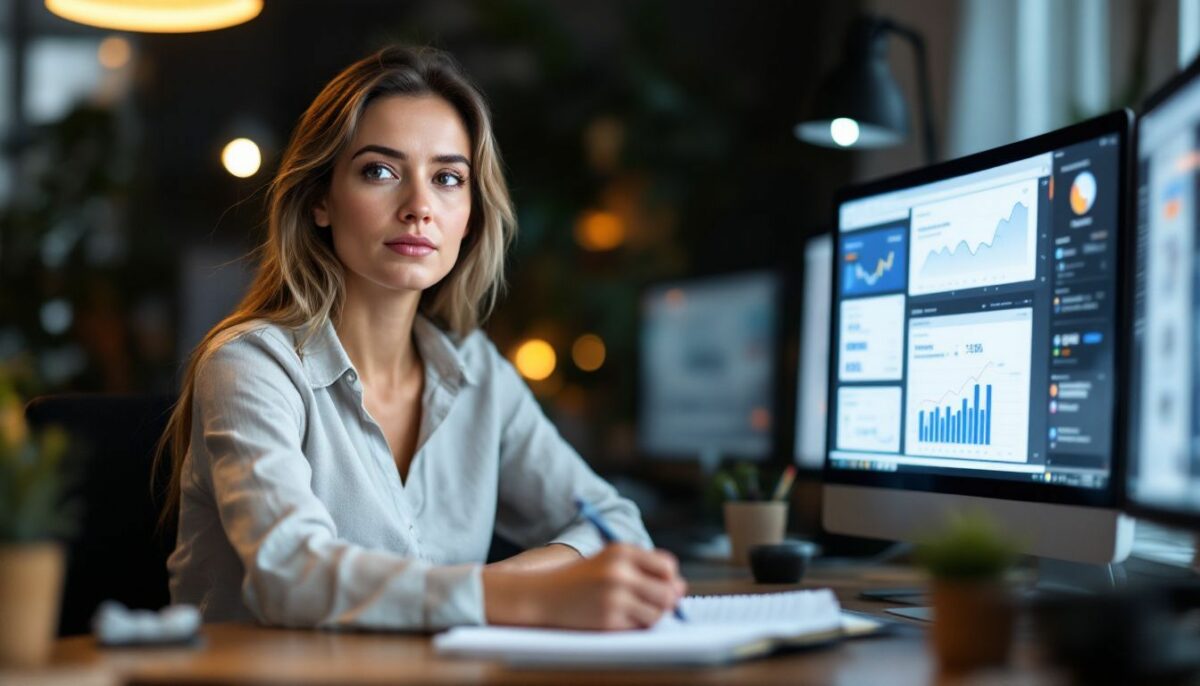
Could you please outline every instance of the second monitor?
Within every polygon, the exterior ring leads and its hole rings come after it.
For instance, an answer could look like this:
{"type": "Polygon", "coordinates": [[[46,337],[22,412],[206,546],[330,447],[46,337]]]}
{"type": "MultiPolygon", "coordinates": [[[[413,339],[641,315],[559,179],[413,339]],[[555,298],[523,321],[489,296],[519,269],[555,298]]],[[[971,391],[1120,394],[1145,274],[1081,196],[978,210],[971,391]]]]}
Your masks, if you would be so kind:
{"type": "Polygon", "coordinates": [[[829,343],[832,240],[830,234],[822,234],[809,239],[805,244],[800,332],[797,371],[795,427],[793,458],[796,465],[803,470],[818,472],[823,468],[825,457],[825,427],[827,420],[827,390],[829,359],[829,343]]]}
{"type": "Polygon", "coordinates": [[[659,284],[645,290],[641,302],[638,439],[640,453],[662,459],[697,459],[710,470],[723,458],[766,460],[773,450],[775,423],[774,410],[780,278],[769,270],[700,277],[659,284]]]}

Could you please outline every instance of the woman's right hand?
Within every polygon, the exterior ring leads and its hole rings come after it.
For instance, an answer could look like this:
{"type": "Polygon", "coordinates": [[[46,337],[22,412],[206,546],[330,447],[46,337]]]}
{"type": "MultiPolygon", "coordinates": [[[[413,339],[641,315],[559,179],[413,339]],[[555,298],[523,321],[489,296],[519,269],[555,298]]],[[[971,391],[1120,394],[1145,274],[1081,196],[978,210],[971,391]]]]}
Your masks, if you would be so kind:
{"type": "Polygon", "coordinates": [[[674,608],[686,592],[686,582],[679,576],[678,563],[672,554],[661,550],[647,550],[628,544],[610,544],[597,555],[547,570],[529,571],[509,571],[485,567],[482,574],[487,623],[599,630],[625,630],[649,627],[674,608]]]}

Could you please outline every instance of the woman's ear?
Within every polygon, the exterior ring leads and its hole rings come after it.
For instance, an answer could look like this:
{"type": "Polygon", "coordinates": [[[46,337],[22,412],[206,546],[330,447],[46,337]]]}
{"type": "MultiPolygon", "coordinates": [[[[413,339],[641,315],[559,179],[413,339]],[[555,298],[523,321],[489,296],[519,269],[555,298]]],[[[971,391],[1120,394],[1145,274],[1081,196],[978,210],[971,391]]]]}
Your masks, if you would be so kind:
{"type": "Polygon", "coordinates": [[[331,223],[326,205],[326,201],[323,197],[313,208],[313,219],[317,226],[324,228],[329,227],[331,223]]]}

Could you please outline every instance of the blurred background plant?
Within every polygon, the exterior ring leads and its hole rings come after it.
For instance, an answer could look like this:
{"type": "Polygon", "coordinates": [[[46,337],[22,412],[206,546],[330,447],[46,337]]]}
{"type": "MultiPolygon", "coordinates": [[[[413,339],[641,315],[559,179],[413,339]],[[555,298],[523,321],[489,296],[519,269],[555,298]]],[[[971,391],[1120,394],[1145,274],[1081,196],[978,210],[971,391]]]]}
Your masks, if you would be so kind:
{"type": "Polygon", "coordinates": [[[23,403],[17,389],[19,385],[7,369],[0,367],[0,544],[14,544],[31,543],[66,537],[73,533],[77,524],[77,509],[63,501],[70,477],[65,468],[68,445],[66,434],[60,429],[53,427],[33,433],[26,423],[23,403]]]}
{"type": "Polygon", "coordinates": [[[718,514],[722,501],[737,500],[755,501],[771,499],[775,488],[782,477],[783,469],[763,468],[752,462],[740,461],[714,472],[706,490],[706,509],[718,514]]]}

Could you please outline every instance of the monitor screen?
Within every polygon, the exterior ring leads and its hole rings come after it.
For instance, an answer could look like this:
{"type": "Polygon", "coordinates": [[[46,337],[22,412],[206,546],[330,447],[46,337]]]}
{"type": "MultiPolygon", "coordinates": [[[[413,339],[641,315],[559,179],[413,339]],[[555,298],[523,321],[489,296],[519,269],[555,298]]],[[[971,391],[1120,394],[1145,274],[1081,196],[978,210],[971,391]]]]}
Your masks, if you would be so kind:
{"type": "Polygon", "coordinates": [[[1197,309],[1200,305],[1200,241],[1196,240],[1200,217],[1197,202],[1200,179],[1200,69],[1195,67],[1153,99],[1139,122],[1136,161],[1137,204],[1134,294],[1132,302],[1134,336],[1130,351],[1130,408],[1127,495],[1140,514],[1160,514],[1169,519],[1188,518],[1200,525],[1200,395],[1200,357],[1197,309]]]}
{"type": "Polygon", "coordinates": [[[777,331],[780,288],[778,276],[771,272],[750,272],[692,279],[657,285],[645,291],[641,301],[638,440],[641,453],[663,458],[699,458],[711,463],[724,457],[765,460],[772,450],[777,331]]]}
{"type": "Polygon", "coordinates": [[[827,393],[831,288],[832,236],[826,234],[810,239],[806,244],[804,258],[800,339],[798,371],[796,429],[793,461],[802,469],[822,470],[825,457],[825,430],[827,419],[827,393]]]}
{"type": "Polygon", "coordinates": [[[840,196],[835,246],[830,405],[828,462],[832,473],[888,474],[899,487],[933,491],[955,484],[951,492],[1035,500],[1065,493],[1109,490],[1112,463],[1116,317],[1117,311],[1125,114],[1092,123],[902,177],[840,196]]]}

